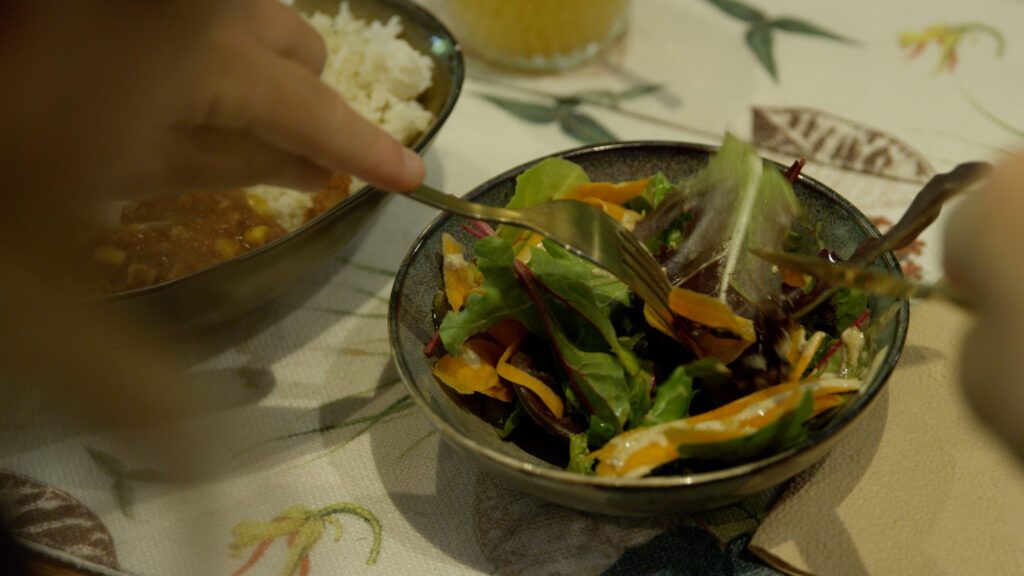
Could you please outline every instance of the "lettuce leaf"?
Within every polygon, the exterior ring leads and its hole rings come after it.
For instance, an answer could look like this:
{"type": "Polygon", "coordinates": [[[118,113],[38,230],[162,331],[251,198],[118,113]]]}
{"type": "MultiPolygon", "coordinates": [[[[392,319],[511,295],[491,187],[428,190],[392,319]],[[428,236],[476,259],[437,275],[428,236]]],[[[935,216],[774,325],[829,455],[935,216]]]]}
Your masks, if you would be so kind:
{"type": "Polygon", "coordinates": [[[741,314],[751,315],[750,306],[761,308],[769,303],[772,296],[780,292],[778,276],[772,273],[771,264],[749,253],[748,245],[776,249],[783,244],[800,208],[791,186],[778,170],[764,167],[764,163],[751,147],[728,135],[720,150],[711,157],[707,166],[686,186],[700,207],[694,218],[687,238],[666,263],[671,279],[677,284],[711,295],[728,302],[741,314]]]}
{"type": "Polygon", "coordinates": [[[642,421],[642,426],[649,426],[684,418],[689,415],[689,408],[693,395],[692,380],[685,366],[677,366],[666,380],[657,385],[653,405],[642,421]]]}
{"type": "Polygon", "coordinates": [[[612,275],[597,267],[592,263],[570,252],[557,243],[544,240],[542,244],[544,250],[534,250],[531,255],[529,266],[539,278],[548,283],[547,279],[559,275],[581,282],[592,290],[594,303],[599,309],[604,311],[602,315],[607,317],[618,307],[631,305],[631,293],[625,284],[612,275]]]}
{"type": "Polygon", "coordinates": [[[513,271],[513,249],[509,243],[496,237],[488,237],[477,242],[474,247],[477,266],[483,275],[481,290],[470,293],[463,309],[458,312],[448,312],[438,329],[446,352],[457,356],[461,346],[470,336],[482,332],[495,323],[505,318],[514,318],[524,324],[532,332],[544,335],[544,329],[529,297],[520,285],[513,271]]]}
{"type": "Polygon", "coordinates": [[[569,461],[567,467],[567,471],[588,475],[593,474],[594,461],[588,458],[590,451],[588,441],[587,434],[584,432],[570,436],[569,445],[569,461]]]}
{"type": "MultiPolygon", "coordinates": [[[[515,193],[507,205],[508,208],[519,208],[531,206],[564,196],[566,192],[579,184],[591,181],[582,167],[570,161],[559,158],[547,158],[529,168],[517,177],[515,193]]],[[[520,228],[509,226],[501,226],[497,234],[504,240],[514,243],[524,231],[520,228]]]]}

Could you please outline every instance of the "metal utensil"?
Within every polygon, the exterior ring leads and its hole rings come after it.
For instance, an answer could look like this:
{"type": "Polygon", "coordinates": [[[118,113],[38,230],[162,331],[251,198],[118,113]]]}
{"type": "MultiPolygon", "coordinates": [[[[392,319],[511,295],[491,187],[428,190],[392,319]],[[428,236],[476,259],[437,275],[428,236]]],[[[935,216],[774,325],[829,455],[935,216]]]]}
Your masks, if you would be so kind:
{"type": "Polygon", "coordinates": [[[832,262],[822,258],[797,254],[770,251],[751,247],[750,253],[782,268],[814,276],[821,280],[840,286],[856,288],[871,293],[896,297],[919,298],[939,297],[970,310],[973,306],[969,298],[945,283],[928,284],[913,282],[892,274],[861,265],[841,262],[832,262]]]}
{"type": "Polygon", "coordinates": [[[512,209],[473,203],[424,185],[406,195],[412,199],[447,212],[492,223],[513,225],[534,231],[612,274],[624,282],[662,318],[671,320],[672,316],[668,306],[668,297],[671,287],[666,275],[655,259],[633,234],[601,210],[586,203],[572,200],[555,200],[526,208],[512,209]]]}

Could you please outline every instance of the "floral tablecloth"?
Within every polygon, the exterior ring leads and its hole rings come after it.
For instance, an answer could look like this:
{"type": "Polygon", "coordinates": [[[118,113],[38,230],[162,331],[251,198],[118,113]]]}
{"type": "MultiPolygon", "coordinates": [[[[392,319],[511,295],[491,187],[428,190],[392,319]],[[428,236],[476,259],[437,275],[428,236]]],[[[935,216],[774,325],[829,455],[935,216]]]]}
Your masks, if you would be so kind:
{"type": "MultiPolygon", "coordinates": [[[[447,446],[414,405],[392,365],[385,322],[392,277],[414,238],[437,213],[399,198],[388,203],[358,242],[304,284],[261,311],[196,342],[205,353],[192,370],[217,399],[217,408],[189,422],[223,472],[210,482],[182,487],[161,458],[125,448],[152,431],[92,434],[35,425],[24,414],[0,413],[0,490],[19,538],[35,548],[97,573],[166,574],[778,574],[745,548],[779,490],[712,512],[656,519],[602,517],[563,509],[513,491],[479,472],[447,446]]],[[[1024,107],[1019,106],[1024,48],[1011,31],[1024,29],[1024,1],[928,2],[870,0],[844,3],[789,0],[636,0],[626,35],[596,62],[566,74],[526,76],[495,70],[469,56],[462,99],[426,156],[429,185],[461,194],[500,172],[543,155],[593,142],[656,139],[718,144],[726,130],[755,143],[766,157],[785,163],[806,158],[805,172],[849,198],[883,230],[900,215],[915,192],[930,176],[965,160],[997,160],[1024,143],[1024,107]]],[[[940,222],[900,255],[907,276],[933,281],[941,275],[940,222]]]]}

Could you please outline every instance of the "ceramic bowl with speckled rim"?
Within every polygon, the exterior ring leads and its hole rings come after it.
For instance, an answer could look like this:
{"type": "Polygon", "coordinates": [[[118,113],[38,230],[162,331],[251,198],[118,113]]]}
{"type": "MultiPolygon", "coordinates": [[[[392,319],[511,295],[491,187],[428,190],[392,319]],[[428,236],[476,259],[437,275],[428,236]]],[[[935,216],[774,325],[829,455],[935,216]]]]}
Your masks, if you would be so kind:
{"type": "MultiPolygon", "coordinates": [[[[393,195],[365,185],[328,210],[287,235],[235,258],[160,284],[98,298],[97,303],[116,312],[153,319],[176,333],[188,334],[223,324],[268,302],[303,279],[310,277],[310,272],[345,249],[393,195]]],[[[400,36],[419,52],[428,56],[434,63],[432,85],[419,99],[424,108],[432,112],[435,120],[409,146],[418,152],[425,152],[451,113],[459,97],[464,76],[464,64],[460,47],[449,31],[429,12],[411,0],[346,0],[353,16],[366,21],[386,21],[394,15],[400,18],[403,30],[400,36]]],[[[296,0],[295,8],[305,14],[337,14],[341,0],[296,0]]]]}
{"type": "MultiPolygon", "coordinates": [[[[451,393],[436,381],[430,370],[436,359],[425,356],[424,348],[435,332],[432,316],[435,297],[442,288],[440,236],[447,231],[469,248],[475,239],[462,228],[463,219],[442,214],[420,235],[399,269],[390,299],[389,324],[392,351],[399,370],[413,398],[443,437],[482,469],[522,491],[575,509],[608,514],[645,516],[671,514],[721,506],[779,485],[825,456],[880,394],[901,353],[909,318],[909,305],[906,300],[872,296],[868,301],[874,319],[886,311],[892,314],[872,340],[879,351],[873,375],[860,393],[837,416],[793,448],[750,462],[718,470],[685,475],[627,479],[597,477],[571,473],[549,463],[534,447],[502,440],[490,426],[468,409],[467,399],[451,393]]],[[[660,171],[675,182],[704,166],[715,147],[673,142],[625,142],[581,148],[557,154],[582,166],[593,181],[625,181],[650,176],[660,171]]],[[[812,178],[800,175],[793,188],[809,217],[818,223],[825,244],[840,254],[849,254],[867,236],[878,237],[878,231],[865,216],[843,197],[812,178]]],[[[471,191],[465,198],[486,204],[504,205],[513,194],[516,176],[537,161],[511,169],[471,191]]],[[[873,265],[890,273],[901,274],[895,254],[887,253],[873,265]]]]}

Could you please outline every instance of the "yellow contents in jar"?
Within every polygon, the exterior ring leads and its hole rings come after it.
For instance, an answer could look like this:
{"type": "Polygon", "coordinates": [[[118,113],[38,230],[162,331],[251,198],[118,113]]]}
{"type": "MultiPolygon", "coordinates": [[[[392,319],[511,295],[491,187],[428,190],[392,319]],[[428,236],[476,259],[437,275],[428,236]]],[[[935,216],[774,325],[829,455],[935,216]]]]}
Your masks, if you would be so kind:
{"type": "Polygon", "coordinates": [[[570,67],[581,63],[596,54],[602,47],[621,33],[624,28],[630,0],[446,0],[447,16],[461,43],[470,50],[499,63],[524,68],[546,69],[570,67]]]}

